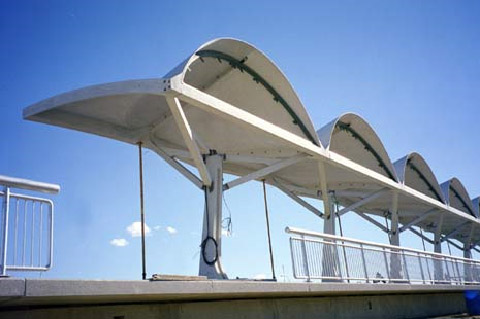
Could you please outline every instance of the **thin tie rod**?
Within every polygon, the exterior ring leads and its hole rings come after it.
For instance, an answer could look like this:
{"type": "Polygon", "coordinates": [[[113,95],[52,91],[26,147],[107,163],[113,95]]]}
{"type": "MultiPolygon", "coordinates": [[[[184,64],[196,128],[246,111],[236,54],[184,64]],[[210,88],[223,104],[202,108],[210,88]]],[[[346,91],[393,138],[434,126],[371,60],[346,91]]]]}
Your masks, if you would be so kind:
{"type": "Polygon", "coordinates": [[[267,229],[268,241],[270,257],[271,271],[272,269],[273,279],[276,281],[273,252],[271,242],[270,230],[269,219],[268,209],[266,191],[265,180],[262,181],[263,185],[264,205],[265,209],[266,223],[267,229]]]}
{"type": "Polygon", "coordinates": [[[142,143],[138,141],[139,161],[139,171],[140,193],[140,200],[141,234],[142,256],[142,280],[146,280],[146,262],[145,227],[145,216],[144,207],[143,184],[143,171],[142,148],[142,143]]]}

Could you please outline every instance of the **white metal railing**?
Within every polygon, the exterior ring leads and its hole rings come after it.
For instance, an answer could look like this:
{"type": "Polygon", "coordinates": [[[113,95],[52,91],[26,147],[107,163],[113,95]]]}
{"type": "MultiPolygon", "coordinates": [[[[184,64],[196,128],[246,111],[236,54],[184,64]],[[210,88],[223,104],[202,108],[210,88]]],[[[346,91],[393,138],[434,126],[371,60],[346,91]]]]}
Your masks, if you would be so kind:
{"type": "Polygon", "coordinates": [[[298,279],[305,279],[309,281],[313,279],[320,279],[327,281],[388,283],[459,284],[480,284],[480,261],[447,255],[440,254],[402,247],[387,245],[313,232],[295,228],[287,227],[286,232],[293,235],[290,239],[290,246],[294,277],[298,279]]]}
{"type": "Polygon", "coordinates": [[[53,237],[54,205],[52,200],[12,192],[11,188],[26,189],[42,192],[55,193],[60,189],[58,185],[49,184],[4,176],[0,176],[0,195],[1,228],[0,267],[0,276],[6,276],[7,270],[35,271],[44,271],[48,270],[52,267],[53,253],[53,237]]]}

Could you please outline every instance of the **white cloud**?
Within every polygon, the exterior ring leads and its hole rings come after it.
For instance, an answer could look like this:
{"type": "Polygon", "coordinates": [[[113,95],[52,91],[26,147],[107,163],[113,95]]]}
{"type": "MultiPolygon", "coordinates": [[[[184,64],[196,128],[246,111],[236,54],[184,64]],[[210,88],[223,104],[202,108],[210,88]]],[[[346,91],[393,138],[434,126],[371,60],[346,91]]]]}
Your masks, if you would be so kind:
{"type": "Polygon", "coordinates": [[[153,227],[154,231],[159,231],[161,228],[161,226],[159,225],[157,225],[153,227]]]}
{"type": "Polygon", "coordinates": [[[168,226],[167,225],[166,230],[168,233],[174,235],[172,234],[176,234],[178,233],[177,229],[174,228],[170,226],[168,226]]]}
{"type": "MultiPolygon", "coordinates": [[[[133,237],[140,237],[141,235],[141,222],[137,221],[135,222],[134,222],[126,228],[127,232],[133,237]]],[[[152,232],[151,231],[150,227],[146,224],[145,225],[145,234],[148,235],[152,232]]]]}
{"type": "Polygon", "coordinates": [[[253,279],[258,280],[262,280],[266,279],[266,275],[264,274],[256,274],[253,278],[253,279]]]}
{"type": "Polygon", "coordinates": [[[122,238],[115,238],[117,239],[112,239],[110,242],[111,245],[119,247],[124,247],[124,246],[128,245],[128,241],[126,239],[122,238]]]}

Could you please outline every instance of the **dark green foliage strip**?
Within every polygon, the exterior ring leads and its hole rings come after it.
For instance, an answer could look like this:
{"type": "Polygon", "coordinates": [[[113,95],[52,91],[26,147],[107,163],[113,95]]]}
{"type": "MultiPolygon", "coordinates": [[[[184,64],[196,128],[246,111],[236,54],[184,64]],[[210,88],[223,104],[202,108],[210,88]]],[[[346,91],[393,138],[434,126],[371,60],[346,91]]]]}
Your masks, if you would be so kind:
{"type": "Polygon", "coordinates": [[[450,185],[449,184],[449,189],[453,192],[455,197],[461,202],[463,207],[467,209],[469,213],[473,216],[476,216],[467,204],[460,196],[456,190],[450,185]]]}
{"type": "Polygon", "coordinates": [[[429,191],[433,192],[438,201],[442,202],[442,199],[440,195],[437,191],[431,184],[427,179],[416,166],[412,163],[411,164],[411,159],[410,157],[407,161],[407,166],[411,169],[416,172],[419,177],[428,187],[429,191]]]}
{"type": "Polygon", "coordinates": [[[358,140],[364,147],[365,150],[373,155],[377,161],[380,167],[385,171],[389,178],[393,180],[395,180],[394,176],[381,157],[369,143],[359,134],[353,129],[351,128],[351,124],[340,121],[337,121],[336,126],[337,127],[341,130],[351,134],[354,139],[358,140]]]}
{"type": "Polygon", "coordinates": [[[233,69],[237,69],[241,71],[241,72],[245,72],[252,76],[252,77],[255,82],[260,84],[272,95],[275,102],[280,103],[293,119],[293,124],[297,125],[305,135],[313,144],[318,145],[316,141],[310,133],[304,124],[290,106],[276,90],[261,76],[254,70],[245,64],[246,58],[242,60],[238,60],[222,52],[214,50],[200,50],[195,53],[200,59],[207,58],[215,58],[221,63],[222,60],[228,62],[233,69]]]}

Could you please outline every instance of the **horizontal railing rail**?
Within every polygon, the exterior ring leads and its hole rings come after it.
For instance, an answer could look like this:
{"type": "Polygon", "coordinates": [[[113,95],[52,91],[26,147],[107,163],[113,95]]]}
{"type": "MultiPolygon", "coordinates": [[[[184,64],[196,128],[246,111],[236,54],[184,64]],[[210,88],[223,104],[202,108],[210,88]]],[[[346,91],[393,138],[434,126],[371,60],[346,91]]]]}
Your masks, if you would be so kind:
{"type": "Polygon", "coordinates": [[[296,228],[287,227],[286,232],[293,235],[290,239],[290,246],[293,270],[295,279],[305,279],[309,281],[313,279],[319,279],[327,281],[387,283],[459,284],[480,284],[480,261],[408,248],[382,244],[313,232],[296,228]]]}
{"type": "Polygon", "coordinates": [[[0,176],[0,187],[4,189],[0,193],[0,211],[2,215],[1,224],[1,243],[0,276],[7,276],[7,270],[18,271],[46,271],[51,269],[53,261],[53,241],[54,205],[51,200],[34,196],[12,192],[10,188],[26,189],[40,192],[53,193],[57,193],[60,189],[59,185],[50,184],[15,178],[0,176]]]}

